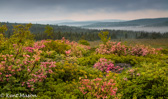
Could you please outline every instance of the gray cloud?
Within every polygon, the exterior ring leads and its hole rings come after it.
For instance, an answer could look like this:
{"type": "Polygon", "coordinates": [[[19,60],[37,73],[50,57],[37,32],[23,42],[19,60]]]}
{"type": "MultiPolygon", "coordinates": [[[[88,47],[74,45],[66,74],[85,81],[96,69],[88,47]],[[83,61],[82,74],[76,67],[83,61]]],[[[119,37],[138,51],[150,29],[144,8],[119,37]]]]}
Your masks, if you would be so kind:
{"type": "Polygon", "coordinates": [[[168,0],[0,0],[0,18],[3,16],[9,17],[10,16],[26,16],[30,15],[35,18],[36,17],[38,16],[44,18],[58,16],[65,15],[69,15],[73,13],[84,13],[95,12],[103,11],[107,13],[114,12],[114,11],[119,12],[139,11],[140,10],[158,10],[167,11],[168,9],[168,0]]]}
{"type": "Polygon", "coordinates": [[[53,8],[57,6],[61,6],[68,9],[69,10],[81,10],[96,9],[100,8],[98,9],[104,8],[113,9],[121,11],[133,10],[150,9],[157,9],[168,10],[168,0],[1,0],[0,3],[0,8],[7,7],[14,7],[20,9],[18,8],[25,10],[31,9],[35,9],[39,7],[44,8],[42,7],[53,8]]]}

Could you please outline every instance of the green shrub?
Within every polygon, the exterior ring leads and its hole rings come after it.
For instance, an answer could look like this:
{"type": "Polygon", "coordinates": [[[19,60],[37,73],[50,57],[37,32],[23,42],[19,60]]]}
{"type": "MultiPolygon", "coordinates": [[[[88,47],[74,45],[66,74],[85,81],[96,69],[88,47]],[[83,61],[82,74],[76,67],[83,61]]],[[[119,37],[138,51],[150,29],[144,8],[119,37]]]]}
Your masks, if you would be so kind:
{"type": "Polygon", "coordinates": [[[60,54],[65,54],[65,51],[69,50],[71,47],[67,44],[63,42],[60,41],[62,40],[58,41],[60,40],[56,41],[51,40],[51,41],[45,43],[45,47],[42,49],[45,51],[55,51],[60,54]]]}
{"type": "Polygon", "coordinates": [[[76,80],[78,81],[80,77],[95,78],[103,75],[102,74],[100,71],[96,70],[93,68],[86,68],[82,66],[78,66],[75,62],[74,64],[72,63],[64,62],[66,63],[62,63],[58,62],[60,63],[56,63],[56,66],[54,70],[52,71],[54,72],[53,76],[55,80],[58,80],[59,79],[64,82],[69,81],[67,82],[71,81],[76,80]]]}
{"type": "Polygon", "coordinates": [[[161,54],[157,55],[153,55],[141,56],[131,56],[133,55],[120,56],[112,54],[108,55],[94,54],[89,55],[91,56],[86,57],[82,57],[77,59],[79,65],[91,67],[101,58],[104,58],[112,60],[116,63],[128,63],[132,65],[133,66],[139,64],[143,62],[152,63],[157,63],[159,61],[164,61],[168,59],[168,56],[164,55],[159,55],[161,54]]]}
{"type": "Polygon", "coordinates": [[[91,44],[86,40],[79,40],[78,43],[83,45],[87,45],[87,46],[91,44]]]}
{"type": "Polygon", "coordinates": [[[122,93],[122,99],[129,98],[133,98],[135,95],[138,98],[142,98],[151,97],[155,98],[155,99],[160,97],[164,98],[168,98],[168,78],[167,80],[168,72],[168,64],[160,62],[159,62],[155,64],[149,63],[150,64],[145,63],[141,64],[140,67],[135,68],[131,69],[126,72],[122,74],[121,79],[121,81],[119,81],[120,86],[119,91],[119,93],[122,93]]]}
{"type": "Polygon", "coordinates": [[[108,31],[102,31],[97,35],[102,39],[100,40],[104,43],[102,44],[106,44],[106,42],[107,42],[112,38],[108,37],[107,37],[109,33],[108,31]]]}
{"type": "Polygon", "coordinates": [[[58,83],[54,83],[54,81],[48,81],[51,79],[47,79],[49,80],[40,87],[41,88],[45,88],[45,90],[43,90],[39,89],[39,93],[38,91],[37,96],[41,99],[41,98],[48,99],[78,99],[79,96],[80,98],[80,93],[77,87],[79,85],[75,82],[71,83],[66,83],[64,82],[56,84],[58,83]]]}
{"type": "Polygon", "coordinates": [[[96,62],[96,60],[97,62],[100,57],[99,55],[90,55],[92,56],[78,58],[78,63],[79,65],[92,67],[96,62]]]}
{"type": "Polygon", "coordinates": [[[168,49],[163,49],[160,51],[164,54],[168,54],[168,49]]]}

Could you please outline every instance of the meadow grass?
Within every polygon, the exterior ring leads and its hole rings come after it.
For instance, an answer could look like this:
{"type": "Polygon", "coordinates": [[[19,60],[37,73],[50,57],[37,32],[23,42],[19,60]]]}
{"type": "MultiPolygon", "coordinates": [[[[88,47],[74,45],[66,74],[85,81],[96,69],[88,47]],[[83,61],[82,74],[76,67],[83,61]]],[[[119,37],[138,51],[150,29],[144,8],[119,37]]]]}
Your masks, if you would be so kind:
{"type": "MultiPolygon", "coordinates": [[[[153,48],[158,48],[162,47],[163,48],[168,49],[168,39],[124,39],[120,40],[118,39],[114,39],[110,41],[115,42],[122,42],[124,44],[129,45],[133,45],[133,46],[137,44],[142,44],[148,46],[155,47],[153,48]]],[[[91,46],[91,47],[95,47],[102,43],[99,39],[98,41],[89,41],[89,42],[91,46]]]]}

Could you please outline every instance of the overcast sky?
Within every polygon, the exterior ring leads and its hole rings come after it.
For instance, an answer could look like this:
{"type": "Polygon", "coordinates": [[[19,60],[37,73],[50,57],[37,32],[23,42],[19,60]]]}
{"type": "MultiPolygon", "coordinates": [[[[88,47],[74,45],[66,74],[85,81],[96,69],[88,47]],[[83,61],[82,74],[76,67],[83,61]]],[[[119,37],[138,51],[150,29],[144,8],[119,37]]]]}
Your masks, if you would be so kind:
{"type": "Polygon", "coordinates": [[[168,0],[0,0],[0,21],[7,22],[5,21],[14,22],[32,22],[45,21],[66,20],[74,20],[79,21],[92,20],[113,19],[129,20],[143,18],[153,18],[164,17],[168,17],[168,0]]]}

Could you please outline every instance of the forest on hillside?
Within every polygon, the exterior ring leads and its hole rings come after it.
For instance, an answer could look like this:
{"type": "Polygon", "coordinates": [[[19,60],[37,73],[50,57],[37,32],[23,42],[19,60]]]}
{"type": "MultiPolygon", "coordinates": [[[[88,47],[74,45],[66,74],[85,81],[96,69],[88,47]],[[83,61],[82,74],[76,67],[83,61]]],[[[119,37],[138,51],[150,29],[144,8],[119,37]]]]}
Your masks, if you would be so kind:
{"type": "MultiPolygon", "coordinates": [[[[98,33],[101,31],[109,31],[109,35],[108,36],[112,39],[120,39],[118,40],[127,39],[153,39],[164,38],[168,38],[168,32],[166,33],[152,32],[136,31],[117,30],[108,30],[106,29],[102,30],[90,29],[86,29],[78,27],[67,26],[49,25],[36,24],[32,24],[31,28],[30,29],[31,33],[35,35],[34,36],[35,40],[51,39],[51,37],[46,34],[48,33],[45,33],[46,27],[51,27],[52,37],[52,39],[61,39],[63,37],[71,41],[77,41],[81,39],[87,40],[90,41],[100,40],[99,36],[98,38],[98,33]]],[[[13,26],[18,25],[19,25],[18,23],[14,23],[2,22],[1,25],[6,25],[8,29],[5,33],[6,38],[7,37],[10,37],[13,33],[13,26]]]]}

